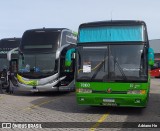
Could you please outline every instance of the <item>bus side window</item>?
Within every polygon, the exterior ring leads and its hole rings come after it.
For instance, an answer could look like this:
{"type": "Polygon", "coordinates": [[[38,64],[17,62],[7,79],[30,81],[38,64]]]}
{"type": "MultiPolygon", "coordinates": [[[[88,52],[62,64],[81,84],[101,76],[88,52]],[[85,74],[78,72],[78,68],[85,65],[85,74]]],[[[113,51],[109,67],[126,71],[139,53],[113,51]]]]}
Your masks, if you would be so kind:
{"type": "Polygon", "coordinates": [[[62,41],[61,46],[65,46],[63,45],[67,44],[66,39],[67,32],[65,32],[67,31],[63,32],[62,37],[62,41]]]}

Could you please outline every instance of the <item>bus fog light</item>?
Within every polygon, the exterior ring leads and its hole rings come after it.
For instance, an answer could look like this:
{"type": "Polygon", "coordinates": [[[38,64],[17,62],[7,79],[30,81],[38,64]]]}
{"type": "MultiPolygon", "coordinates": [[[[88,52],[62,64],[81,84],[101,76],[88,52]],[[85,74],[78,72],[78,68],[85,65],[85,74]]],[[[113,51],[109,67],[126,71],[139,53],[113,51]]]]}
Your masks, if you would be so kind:
{"type": "Polygon", "coordinates": [[[78,93],[92,93],[92,90],[89,88],[80,88],[75,91],[78,93]]]}

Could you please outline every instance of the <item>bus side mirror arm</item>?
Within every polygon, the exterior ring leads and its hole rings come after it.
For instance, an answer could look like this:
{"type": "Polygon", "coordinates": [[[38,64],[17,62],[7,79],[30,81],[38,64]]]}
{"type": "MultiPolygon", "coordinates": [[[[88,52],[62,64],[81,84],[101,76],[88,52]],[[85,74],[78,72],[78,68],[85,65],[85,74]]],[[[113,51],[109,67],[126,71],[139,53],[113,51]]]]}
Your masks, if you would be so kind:
{"type": "Polygon", "coordinates": [[[14,51],[18,50],[18,48],[18,47],[11,50],[7,53],[7,60],[10,61],[11,61],[11,56],[14,51]]]}
{"type": "Polygon", "coordinates": [[[58,59],[59,58],[62,51],[65,47],[69,46],[69,44],[67,44],[59,48],[56,52],[56,59],[58,59]]]}

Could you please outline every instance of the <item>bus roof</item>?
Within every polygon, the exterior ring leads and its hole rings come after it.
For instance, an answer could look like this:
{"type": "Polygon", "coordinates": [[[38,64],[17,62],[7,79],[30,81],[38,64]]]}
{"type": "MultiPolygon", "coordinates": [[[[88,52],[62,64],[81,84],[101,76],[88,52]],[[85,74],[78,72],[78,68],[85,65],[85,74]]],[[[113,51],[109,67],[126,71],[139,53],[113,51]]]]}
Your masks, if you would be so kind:
{"type": "Polygon", "coordinates": [[[38,29],[30,29],[25,31],[24,33],[29,32],[43,31],[50,32],[51,31],[60,32],[64,30],[72,31],[66,28],[40,28],[38,29]]]}
{"type": "Polygon", "coordinates": [[[111,20],[109,21],[98,21],[94,22],[84,23],[79,26],[79,28],[89,27],[102,26],[115,26],[118,25],[116,26],[127,25],[142,25],[146,26],[145,22],[144,21],[132,20],[111,20]]]}
{"type": "Polygon", "coordinates": [[[20,44],[21,38],[4,38],[0,40],[0,48],[15,48],[19,46],[20,44]]]}
{"type": "Polygon", "coordinates": [[[74,35],[74,32],[72,30],[65,28],[42,28],[38,29],[34,29],[26,30],[23,34],[19,50],[24,53],[33,52],[33,53],[40,52],[55,52],[57,50],[64,40],[62,39],[65,39],[65,42],[63,43],[66,43],[66,35],[69,33],[74,35]]]}

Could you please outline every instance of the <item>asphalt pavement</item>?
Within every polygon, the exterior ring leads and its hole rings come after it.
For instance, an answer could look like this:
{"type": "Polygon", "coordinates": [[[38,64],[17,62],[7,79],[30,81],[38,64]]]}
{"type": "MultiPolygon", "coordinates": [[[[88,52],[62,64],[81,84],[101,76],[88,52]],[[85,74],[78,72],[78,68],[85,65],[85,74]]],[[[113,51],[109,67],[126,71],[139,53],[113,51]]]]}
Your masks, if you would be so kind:
{"type": "Polygon", "coordinates": [[[12,95],[8,94],[0,94],[0,120],[1,124],[10,123],[15,124],[15,128],[9,129],[10,128],[0,129],[1,130],[23,130],[23,128],[26,128],[26,124],[31,124],[30,130],[37,130],[41,131],[45,130],[60,131],[103,131],[113,130],[113,131],[117,130],[121,131],[126,130],[155,130],[159,130],[156,125],[160,128],[160,78],[158,79],[153,78],[151,81],[150,99],[146,108],[136,108],[114,107],[102,107],[80,106],[76,102],[75,92],[66,93],[62,92],[33,93],[27,92],[28,93],[16,92],[12,95]],[[43,126],[46,124],[46,126],[51,128],[42,128],[38,127],[38,123],[43,126]],[[35,124],[37,124],[37,129],[31,127],[35,124]],[[133,128],[138,124],[139,128],[133,128]],[[142,126],[147,126],[146,128],[142,128],[142,126]],[[17,125],[19,121],[21,125],[17,125]],[[113,126],[115,128],[108,128],[113,126]],[[131,128],[125,128],[129,126],[131,128]]]}

